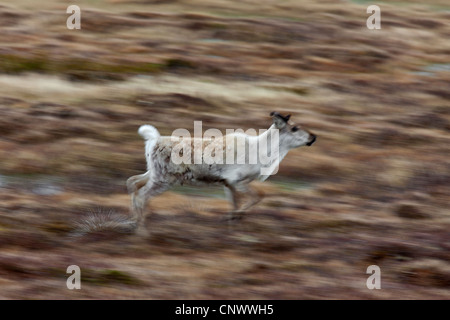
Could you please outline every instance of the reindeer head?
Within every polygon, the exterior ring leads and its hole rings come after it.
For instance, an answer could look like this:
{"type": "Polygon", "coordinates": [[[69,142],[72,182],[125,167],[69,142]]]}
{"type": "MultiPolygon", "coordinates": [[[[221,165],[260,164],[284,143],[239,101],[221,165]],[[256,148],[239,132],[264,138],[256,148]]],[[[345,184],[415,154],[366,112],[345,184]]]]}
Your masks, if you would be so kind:
{"type": "Polygon", "coordinates": [[[298,125],[289,122],[290,115],[284,116],[277,112],[270,112],[273,120],[274,127],[279,130],[280,143],[284,144],[290,149],[300,147],[305,145],[310,146],[316,141],[316,136],[307,130],[298,125]]]}

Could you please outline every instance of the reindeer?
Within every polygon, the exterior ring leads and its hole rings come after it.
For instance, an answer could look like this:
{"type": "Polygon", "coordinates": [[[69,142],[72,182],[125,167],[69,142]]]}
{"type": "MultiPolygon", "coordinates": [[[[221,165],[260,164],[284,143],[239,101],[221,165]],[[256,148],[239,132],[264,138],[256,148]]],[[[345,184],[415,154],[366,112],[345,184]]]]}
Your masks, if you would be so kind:
{"type": "Polygon", "coordinates": [[[269,163],[263,163],[259,160],[255,163],[249,163],[250,152],[240,155],[242,161],[231,164],[227,163],[193,163],[174,163],[173,158],[175,147],[180,145],[181,140],[172,136],[161,136],[155,127],[148,125],[142,125],[137,132],[145,139],[145,151],[147,163],[147,172],[130,177],[127,181],[128,191],[131,195],[131,205],[133,217],[138,229],[142,229],[146,205],[149,199],[162,193],[177,184],[218,184],[223,185],[230,198],[233,208],[230,214],[230,219],[240,218],[244,212],[261,200],[264,195],[250,187],[249,183],[256,179],[265,180],[278,169],[278,165],[291,149],[303,146],[311,146],[316,140],[316,136],[310,132],[289,121],[291,115],[283,116],[277,112],[271,112],[273,123],[268,130],[258,136],[252,136],[242,133],[236,133],[228,134],[223,137],[197,140],[193,138],[186,142],[192,149],[210,146],[221,146],[225,158],[230,152],[239,157],[236,149],[252,150],[249,146],[271,140],[278,135],[275,147],[271,143],[267,148],[268,153],[277,156],[269,163]],[[246,203],[242,201],[246,195],[250,197],[250,201],[246,203]],[[233,142],[238,148],[229,149],[233,142]]]}

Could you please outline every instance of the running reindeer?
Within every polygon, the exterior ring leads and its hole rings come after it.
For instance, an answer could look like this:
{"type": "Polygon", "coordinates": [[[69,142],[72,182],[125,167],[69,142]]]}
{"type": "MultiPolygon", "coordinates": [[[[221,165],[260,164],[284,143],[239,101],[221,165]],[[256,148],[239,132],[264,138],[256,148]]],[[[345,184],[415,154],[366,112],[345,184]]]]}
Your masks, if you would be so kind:
{"type": "Polygon", "coordinates": [[[132,213],[138,229],[142,229],[146,205],[149,199],[162,193],[177,184],[222,184],[230,196],[233,209],[230,213],[231,218],[239,217],[248,209],[262,199],[262,194],[251,188],[248,184],[255,179],[266,180],[269,175],[276,173],[278,165],[291,149],[306,145],[310,146],[316,141],[316,136],[310,132],[289,121],[291,115],[283,116],[277,112],[271,112],[273,123],[269,129],[260,135],[253,136],[242,133],[233,133],[220,137],[208,139],[194,138],[184,139],[174,136],[161,136],[155,127],[148,125],[142,125],[137,132],[145,139],[145,151],[147,163],[147,172],[130,177],[127,181],[127,187],[132,199],[132,213]],[[187,150],[190,160],[191,150],[195,154],[198,149],[204,150],[209,147],[220,151],[222,159],[236,159],[232,164],[227,161],[206,162],[196,163],[174,161],[174,155],[178,156],[187,150]],[[267,153],[272,156],[269,162],[258,159],[250,162],[252,149],[256,145],[260,147],[265,144],[267,153]],[[251,201],[242,202],[248,195],[251,201]],[[247,150],[240,153],[239,150],[247,150]]]}

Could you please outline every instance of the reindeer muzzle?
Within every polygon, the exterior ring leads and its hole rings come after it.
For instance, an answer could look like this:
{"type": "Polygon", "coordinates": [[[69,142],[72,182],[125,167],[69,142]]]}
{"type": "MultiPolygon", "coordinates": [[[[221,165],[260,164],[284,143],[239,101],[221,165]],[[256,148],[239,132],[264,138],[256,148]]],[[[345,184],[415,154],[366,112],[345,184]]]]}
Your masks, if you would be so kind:
{"type": "Polygon", "coordinates": [[[316,136],[312,134],[309,136],[311,136],[311,140],[307,143],[306,144],[307,146],[311,146],[316,140],[316,136]]]}

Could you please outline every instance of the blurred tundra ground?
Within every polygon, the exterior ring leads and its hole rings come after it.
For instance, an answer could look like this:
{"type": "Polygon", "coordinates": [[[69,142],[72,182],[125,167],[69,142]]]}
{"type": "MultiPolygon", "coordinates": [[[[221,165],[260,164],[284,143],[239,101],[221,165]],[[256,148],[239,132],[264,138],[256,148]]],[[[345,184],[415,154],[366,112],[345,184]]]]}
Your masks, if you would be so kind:
{"type": "Polygon", "coordinates": [[[450,127],[450,7],[448,1],[377,2],[381,9],[381,30],[368,30],[366,9],[372,1],[140,0],[75,1],[81,9],[81,30],[68,30],[66,25],[68,1],[46,0],[18,0],[0,5],[0,286],[2,299],[450,299],[449,131],[450,127]],[[107,229],[107,221],[125,221],[129,216],[129,199],[125,185],[126,178],[145,171],[143,142],[136,132],[141,124],[150,123],[167,135],[179,128],[193,129],[194,121],[203,121],[203,129],[265,129],[270,125],[270,111],[292,113],[292,119],[315,133],[319,140],[311,147],[291,151],[282,163],[278,174],[258,186],[267,196],[239,222],[229,223],[222,221],[229,207],[221,188],[179,187],[154,199],[146,223],[148,235],[144,237],[107,229]],[[66,286],[68,265],[81,267],[82,290],[69,290],[66,286]],[[377,264],[381,271],[381,290],[368,290],[366,268],[377,264]]]}

